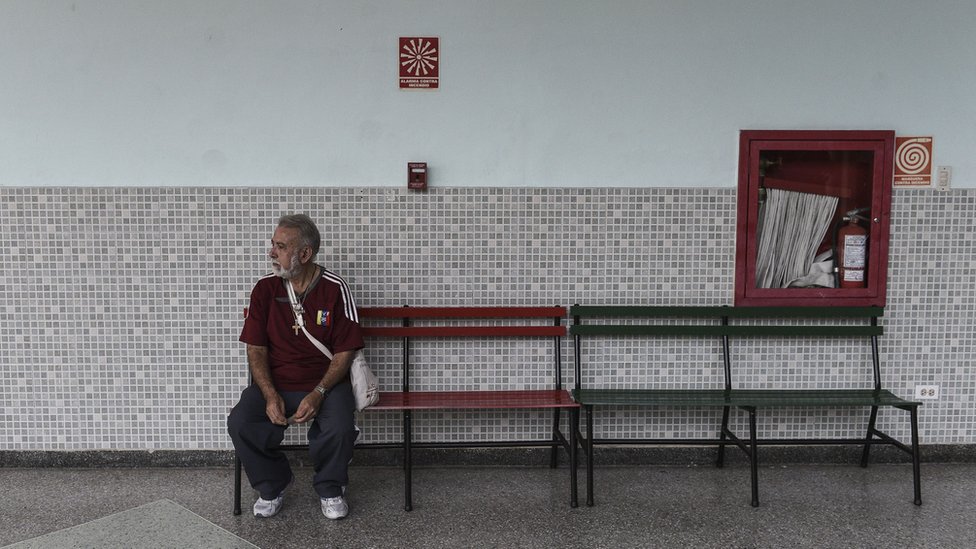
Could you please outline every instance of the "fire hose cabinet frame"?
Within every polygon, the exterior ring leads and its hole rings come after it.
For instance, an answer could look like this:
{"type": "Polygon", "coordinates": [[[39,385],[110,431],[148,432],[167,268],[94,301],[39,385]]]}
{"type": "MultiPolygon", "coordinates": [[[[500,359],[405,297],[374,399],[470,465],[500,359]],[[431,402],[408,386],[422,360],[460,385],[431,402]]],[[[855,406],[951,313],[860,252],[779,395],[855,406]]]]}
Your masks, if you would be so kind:
{"type": "Polygon", "coordinates": [[[795,130],[744,130],[740,132],[734,300],[736,306],[885,306],[886,296],[890,214],[894,157],[894,131],[872,130],[839,130],[817,131],[795,130]]]}

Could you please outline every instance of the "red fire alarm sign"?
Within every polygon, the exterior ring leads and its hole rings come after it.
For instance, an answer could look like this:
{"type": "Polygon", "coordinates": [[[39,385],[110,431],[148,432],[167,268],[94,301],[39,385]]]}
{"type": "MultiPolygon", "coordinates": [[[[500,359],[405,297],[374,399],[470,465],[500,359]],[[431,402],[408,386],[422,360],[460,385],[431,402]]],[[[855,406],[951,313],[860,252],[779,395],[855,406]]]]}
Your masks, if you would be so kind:
{"type": "Polygon", "coordinates": [[[440,57],[439,38],[435,37],[399,37],[399,89],[411,89],[426,90],[439,88],[439,61],[440,57]]]}
{"type": "Polygon", "coordinates": [[[412,190],[427,190],[427,162],[408,162],[408,188],[412,190]]]}

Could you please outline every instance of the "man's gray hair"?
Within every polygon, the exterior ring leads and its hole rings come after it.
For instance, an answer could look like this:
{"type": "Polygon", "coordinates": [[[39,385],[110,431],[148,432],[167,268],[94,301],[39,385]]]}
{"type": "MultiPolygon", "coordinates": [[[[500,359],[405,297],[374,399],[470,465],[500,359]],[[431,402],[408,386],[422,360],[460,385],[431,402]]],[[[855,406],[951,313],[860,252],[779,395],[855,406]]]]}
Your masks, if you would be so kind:
{"type": "Polygon", "coordinates": [[[311,246],[313,257],[318,254],[321,242],[321,238],[319,230],[313,220],[308,216],[304,214],[293,214],[289,215],[282,215],[278,221],[278,226],[288,228],[299,230],[301,246],[311,246]]]}

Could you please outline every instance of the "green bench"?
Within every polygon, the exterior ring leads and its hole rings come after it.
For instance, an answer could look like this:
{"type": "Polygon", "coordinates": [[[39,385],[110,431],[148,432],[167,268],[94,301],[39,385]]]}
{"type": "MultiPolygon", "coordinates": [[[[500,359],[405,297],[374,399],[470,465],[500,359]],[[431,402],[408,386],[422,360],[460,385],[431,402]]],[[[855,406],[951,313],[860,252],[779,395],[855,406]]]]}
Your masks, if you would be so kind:
{"type": "MultiPolygon", "coordinates": [[[[578,436],[586,453],[587,505],[593,505],[594,446],[616,444],[641,445],[701,445],[718,447],[716,466],[723,467],[725,447],[731,444],[743,450],[751,465],[751,505],[759,505],[758,479],[759,445],[863,445],[861,467],[867,467],[871,446],[877,444],[891,445],[911,455],[913,464],[914,504],[921,505],[918,430],[918,402],[903,399],[882,388],[878,341],[884,330],[878,323],[884,308],[869,307],[587,306],[575,305],[569,312],[574,322],[569,331],[574,336],[576,385],[573,396],[585,409],[586,433],[578,436]],[[740,338],[772,338],[772,346],[798,338],[837,344],[853,340],[870,344],[873,370],[873,387],[834,389],[758,389],[739,386],[733,383],[731,343],[740,338]],[[617,367],[598,352],[586,352],[583,341],[620,343],[620,338],[653,337],[662,342],[669,338],[702,338],[722,343],[713,360],[724,367],[724,387],[668,388],[606,388],[617,367]],[[716,436],[702,439],[673,438],[594,438],[593,411],[595,407],[675,407],[722,408],[722,419],[716,436]],[[759,438],[757,434],[757,412],[783,407],[870,407],[863,438],[800,439],[759,438]],[[877,428],[878,409],[891,407],[910,412],[911,444],[901,443],[877,428]],[[733,408],[748,413],[748,434],[740,437],[728,426],[733,408]],[[598,372],[601,387],[586,381],[592,372],[598,372]]],[[[661,386],[653,379],[646,379],[642,385],[661,386]]],[[[846,373],[853,365],[841,364],[846,373]]]]}

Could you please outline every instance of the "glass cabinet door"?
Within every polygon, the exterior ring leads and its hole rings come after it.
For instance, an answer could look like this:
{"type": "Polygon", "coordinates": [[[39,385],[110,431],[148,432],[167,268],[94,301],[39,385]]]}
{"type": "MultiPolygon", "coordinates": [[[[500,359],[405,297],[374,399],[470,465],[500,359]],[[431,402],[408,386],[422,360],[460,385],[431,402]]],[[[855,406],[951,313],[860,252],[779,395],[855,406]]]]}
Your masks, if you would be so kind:
{"type": "Polygon", "coordinates": [[[741,132],[737,220],[735,305],[806,305],[883,306],[885,302],[890,203],[893,166],[894,131],[772,131],[751,130],[741,132]]]}

